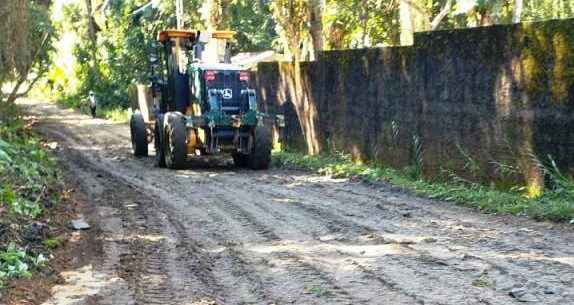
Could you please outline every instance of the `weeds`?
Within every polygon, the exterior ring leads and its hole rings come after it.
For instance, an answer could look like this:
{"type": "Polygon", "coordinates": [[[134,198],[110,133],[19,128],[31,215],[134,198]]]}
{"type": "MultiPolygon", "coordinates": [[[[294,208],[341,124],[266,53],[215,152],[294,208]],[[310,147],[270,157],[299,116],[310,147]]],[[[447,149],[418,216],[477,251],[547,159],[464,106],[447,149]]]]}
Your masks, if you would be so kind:
{"type": "Polygon", "coordinates": [[[48,259],[41,254],[35,255],[18,248],[14,243],[10,243],[4,251],[0,251],[0,287],[3,287],[3,283],[8,279],[12,278],[27,277],[31,277],[33,269],[44,266],[48,259]]]}
{"type": "Polygon", "coordinates": [[[407,175],[411,178],[415,180],[419,180],[422,178],[423,170],[423,154],[422,143],[417,135],[413,135],[412,140],[412,144],[411,165],[406,170],[407,175]]]}
{"type": "Polygon", "coordinates": [[[112,121],[118,123],[125,123],[129,121],[129,119],[128,110],[120,107],[113,108],[103,107],[102,107],[97,109],[97,116],[100,117],[111,120],[112,121]]]}
{"type": "Polygon", "coordinates": [[[475,177],[478,175],[481,169],[477,161],[468,153],[467,153],[459,143],[456,143],[456,147],[459,152],[463,158],[464,160],[464,169],[467,170],[475,177]]]}
{"type": "Polygon", "coordinates": [[[507,213],[517,215],[527,215],[535,219],[574,223],[574,180],[560,173],[556,164],[552,159],[544,166],[545,170],[554,182],[554,187],[548,190],[541,196],[537,198],[528,198],[521,187],[517,187],[507,191],[498,190],[494,187],[468,181],[450,173],[448,180],[441,182],[430,182],[413,175],[412,167],[402,170],[398,170],[373,164],[355,164],[348,155],[341,153],[311,156],[295,152],[282,152],[274,152],[273,159],[277,166],[309,170],[323,174],[338,177],[357,177],[373,182],[384,181],[429,198],[454,202],[458,204],[477,208],[487,213],[507,213]]]}
{"type": "Polygon", "coordinates": [[[47,198],[46,189],[58,182],[58,175],[56,169],[54,160],[44,151],[40,142],[28,133],[21,122],[15,125],[0,125],[0,207],[5,206],[10,213],[35,218],[39,216],[42,212],[41,203],[46,200],[51,200],[54,198],[47,198]]]}
{"type": "Polygon", "coordinates": [[[45,247],[49,249],[54,249],[60,247],[65,242],[65,238],[60,236],[55,236],[57,237],[48,238],[46,239],[42,242],[45,247]]]}
{"type": "Polygon", "coordinates": [[[22,277],[30,277],[32,271],[44,265],[48,259],[42,254],[38,254],[28,251],[30,244],[22,237],[24,233],[22,229],[32,222],[37,221],[40,216],[44,216],[44,209],[57,203],[60,195],[55,195],[61,184],[55,161],[44,149],[42,143],[31,132],[29,127],[16,117],[8,123],[0,123],[0,223],[10,231],[0,233],[0,289],[8,279],[22,277]]]}

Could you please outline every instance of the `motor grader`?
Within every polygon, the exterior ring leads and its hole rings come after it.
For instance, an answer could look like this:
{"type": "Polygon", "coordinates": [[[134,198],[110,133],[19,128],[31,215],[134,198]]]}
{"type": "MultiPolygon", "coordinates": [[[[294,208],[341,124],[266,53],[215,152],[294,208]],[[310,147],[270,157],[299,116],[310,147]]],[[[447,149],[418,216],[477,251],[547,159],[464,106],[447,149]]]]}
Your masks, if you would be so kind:
{"type": "Polygon", "coordinates": [[[159,33],[159,51],[151,59],[154,72],[149,85],[137,85],[130,89],[133,112],[130,119],[131,138],[134,156],[148,156],[148,143],[153,141],[155,149],[155,161],[157,166],[178,169],[185,167],[189,158],[223,154],[231,155],[236,166],[254,169],[267,169],[270,163],[273,142],[272,131],[274,126],[281,127],[282,119],[259,111],[255,89],[250,88],[249,73],[230,63],[229,48],[229,40],[235,35],[232,31],[198,32],[183,30],[167,30],[159,33]]]}

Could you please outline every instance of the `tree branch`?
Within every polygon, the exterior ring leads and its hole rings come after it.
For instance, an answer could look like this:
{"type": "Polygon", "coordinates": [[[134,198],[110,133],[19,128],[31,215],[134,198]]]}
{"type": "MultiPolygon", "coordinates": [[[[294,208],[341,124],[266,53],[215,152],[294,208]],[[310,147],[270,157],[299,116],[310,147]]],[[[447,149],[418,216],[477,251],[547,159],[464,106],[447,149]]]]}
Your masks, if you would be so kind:
{"type": "Polygon", "coordinates": [[[452,8],[452,0],[447,0],[438,15],[432,20],[431,25],[431,30],[436,30],[439,26],[442,21],[448,14],[452,8]]]}
{"type": "MultiPolygon", "coordinates": [[[[21,74],[16,84],[8,97],[5,102],[9,104],[13,103],[18,97],[18,92],[21,86],[27,79],[29,73],[33,66],[38,60],[41,53],[44,49],[50,37],[50,33],[45,33],[41,43],[34,54],[32,62],[26,67],[25,73],[21,74]]],[[[42,68],[38,74],[41,76],[42,68]]],[[[36,79],[34,83],[38,80],[36,79]]]]}

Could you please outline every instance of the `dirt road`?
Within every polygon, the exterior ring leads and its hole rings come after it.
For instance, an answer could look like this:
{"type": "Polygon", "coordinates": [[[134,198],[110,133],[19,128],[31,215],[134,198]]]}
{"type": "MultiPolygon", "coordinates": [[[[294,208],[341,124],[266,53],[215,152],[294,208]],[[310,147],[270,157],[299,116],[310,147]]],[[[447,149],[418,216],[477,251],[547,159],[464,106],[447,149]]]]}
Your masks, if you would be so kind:
{"type": "Polygon", "coordinates": [[[571,229],[515,217],[485,215],[449,204],[418,198],[380,186],[375,187],[340,179],[333,179],[300,172],[275,169],[267,171],[238,170],[229,165],[207,166],[195,165],[186,170],[174,171],[154,167],[152,157],[137,159],[130,155],[129,131],[127,126],[85,116],[50,104],[27,104],[28,111],[40,118],[39,131],[60,145],[58,153],[69,173],[93,202],[93,209],[87,213],[88,219],[98,232],[103,254],[90,265],[65,275],[67,282],[55,289],[56,295],[47,304],[440,304],[517,304],[520,300],[538,304],[574,304],[574,235],[571,229]]]}

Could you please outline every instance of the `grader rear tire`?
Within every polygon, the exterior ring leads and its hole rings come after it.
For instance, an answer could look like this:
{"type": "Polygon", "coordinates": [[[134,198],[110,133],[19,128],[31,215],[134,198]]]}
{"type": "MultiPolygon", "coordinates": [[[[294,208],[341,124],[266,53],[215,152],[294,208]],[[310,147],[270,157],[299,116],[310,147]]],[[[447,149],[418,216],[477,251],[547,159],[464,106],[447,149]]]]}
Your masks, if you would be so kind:
{"type": "Polygon", "coordinates": [[[130,119],[130,126],[132,145],[133,152],[134,156],[139,157],[143,157],[148,156],[148,149],[147,132],[145,123],[142,114],[138,111],[134,112],[130,119]]]}
{"type": "Polygon", "coordinates": [[[251,153],[247,157],[247,165],[250,169],[257,170],[268,169],[271,161],[272,139],[272,130],[271,126],[265,125],[264,126],[260,126],[255,129],[254,141],[254,145],[251,153]]]}
{"type": "Polygon", "coordinates": [[[178,112],[169,112],[165,114],[164,123],[164,142],[165,162],[167,167],[171,169],[180,169],[184,168],[187,160],[186,128],[184,118],[182,114],[178,112]]]}

